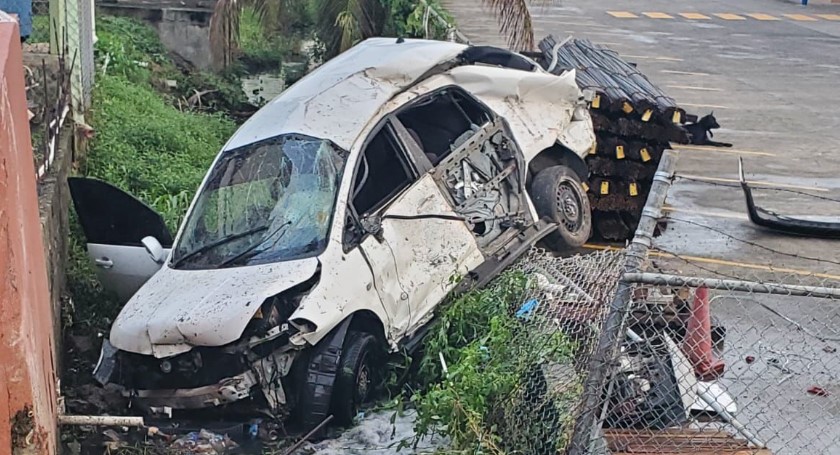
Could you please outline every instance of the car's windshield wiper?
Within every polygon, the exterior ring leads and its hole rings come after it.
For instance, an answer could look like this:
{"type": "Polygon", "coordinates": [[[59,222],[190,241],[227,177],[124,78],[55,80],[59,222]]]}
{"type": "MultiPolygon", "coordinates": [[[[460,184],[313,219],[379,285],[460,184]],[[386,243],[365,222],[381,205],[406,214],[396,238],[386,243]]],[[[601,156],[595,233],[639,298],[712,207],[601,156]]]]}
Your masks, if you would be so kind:
{"type": "MultiPolygon", "coordinates": [[[[256,242],[238,254],[222,262],[218,267],[223,267],[234,263],[249,255],[261,245],[284,228],[291,224],[291,221],[286,221],[272,231],[262,240],[256,242]]],[[[276,244],[285,233],[285,230],[275,240],[272,246],[276,244]]]]}
{"type": "Polygon", "coordinates": [[[202,246],[186,254],[174,262],[172,266],[175,268],[182,264],[186,261],[198,255],[206,252],[221,245],[228,243],[231,241],[269,229],[269,225],[257,227],[249,230],[227,236],[215,241],[202,246]]]}

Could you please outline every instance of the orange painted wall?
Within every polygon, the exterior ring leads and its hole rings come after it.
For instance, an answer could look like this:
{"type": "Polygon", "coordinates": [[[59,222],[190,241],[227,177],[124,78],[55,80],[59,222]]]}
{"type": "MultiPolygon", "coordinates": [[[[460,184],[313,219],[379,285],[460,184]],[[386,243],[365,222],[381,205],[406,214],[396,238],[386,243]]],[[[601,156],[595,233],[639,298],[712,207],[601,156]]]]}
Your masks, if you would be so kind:
{"type": "Polygon", "coordinates": [[[39,215],[35,176],[25,95],[24,76],[18,26],[10,16],[0,12],[0,454],[22,453],[55,454],[56,436],[55,373],[53,367],[53,327],[39,215]],[[17,423],[16,431],[18,444],[13,448],[13,423],[17,423]]]}

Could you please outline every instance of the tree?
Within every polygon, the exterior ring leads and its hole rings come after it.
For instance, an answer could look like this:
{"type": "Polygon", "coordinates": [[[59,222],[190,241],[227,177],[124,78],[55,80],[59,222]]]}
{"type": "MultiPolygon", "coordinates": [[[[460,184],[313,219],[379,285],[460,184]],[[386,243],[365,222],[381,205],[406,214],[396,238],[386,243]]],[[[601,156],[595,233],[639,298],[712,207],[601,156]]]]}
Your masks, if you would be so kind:
{"type": "Polygon", "coordinates": [[[490,8],[497,19],[499,23],[501,33],[507,37],[509,47],[514,50],[531,50],[535,47],[534,33],[532,19],[528,6],[529,0],[482,0],[482,2],[490,8]]]}
{"type": "MultiPolygon", "coordinates": [[[[423,26],[416,23],[412,26],[411,21],[421,22],[426,8],[434,6],[432,0],[309,0],[314,8],[316,37],[323,43],[327,58],[337,55],[363,39],[386,34],[416,36],[422,36],[423,26]]],[[[272,25],[291,2],[308,0],[218,0],[211,21],[210,34],[214,60],[219,67],[227,67],[233,60],[239,48],[239,19],[244,8],[249,7],[256,11],[268,33],[274,32],[272,25]]],[[[528,8],[529,0],[481,0],[498,20],[501,33],[507,36],[509,47],[517,50],[534,49],[533,21],[528,8]]]]}

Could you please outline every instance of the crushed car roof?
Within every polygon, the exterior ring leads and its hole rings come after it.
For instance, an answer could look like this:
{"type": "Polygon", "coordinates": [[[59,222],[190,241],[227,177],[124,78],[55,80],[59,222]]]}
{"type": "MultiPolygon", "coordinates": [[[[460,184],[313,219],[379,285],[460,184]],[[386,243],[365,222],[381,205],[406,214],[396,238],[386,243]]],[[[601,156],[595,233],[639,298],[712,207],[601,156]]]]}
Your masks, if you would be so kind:
{"type": "Polygon", "coordinates": [[[426,40],[399,40],[392,38],[373,38],[364,41],[321,66],[285,91],[252,116],[233,136],[224,147],[229,150],[285,133],[297,133],[330,140],[347,151],[374,114],[394,95],[410,86],[436,65],[454,59],[469,47],[463,44],[426,40]]]}

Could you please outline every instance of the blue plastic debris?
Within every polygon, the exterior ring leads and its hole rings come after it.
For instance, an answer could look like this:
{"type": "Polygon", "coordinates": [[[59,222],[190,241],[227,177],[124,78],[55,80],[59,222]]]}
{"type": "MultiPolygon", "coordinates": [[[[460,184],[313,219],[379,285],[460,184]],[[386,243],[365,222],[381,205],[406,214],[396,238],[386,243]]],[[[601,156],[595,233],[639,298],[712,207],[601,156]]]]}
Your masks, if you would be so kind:
{"type": "Polygon", "coordinates": [[[515,314],[516,317],[526,319],[534,312],[539,305],[539,302],[535,299],[531,299],[526,301],[515,314]]]}
{"type": "Polygon", "coordinates": [[[248,433],[251,439],[253,440],[257,438],[259,434],[259,427],[261,423],[261,420],[257,420],[257,421],[251,424],[250,424],[249,428],[248,433]]]}

